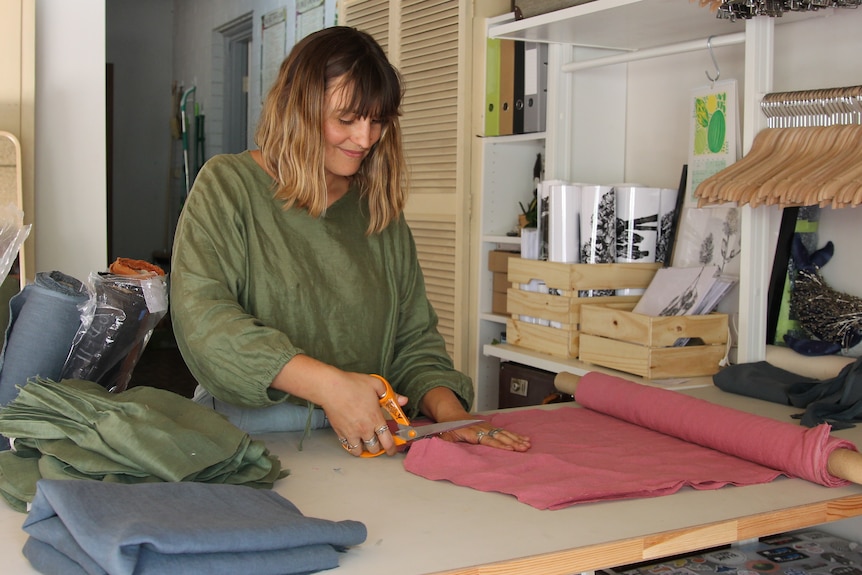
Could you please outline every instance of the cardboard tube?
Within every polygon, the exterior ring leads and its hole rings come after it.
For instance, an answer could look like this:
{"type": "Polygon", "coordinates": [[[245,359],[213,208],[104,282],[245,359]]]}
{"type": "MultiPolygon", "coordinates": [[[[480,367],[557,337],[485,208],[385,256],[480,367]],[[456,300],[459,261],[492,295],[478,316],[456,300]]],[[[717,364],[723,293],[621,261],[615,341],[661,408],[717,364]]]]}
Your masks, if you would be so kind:
{"type": "MultiPolygon", "coordinates": [[[[862,485],[862,455],[855,450],[845,447],[837,447],[828,453],[825,463],[825,472],[837,479],[862,485]]],[[[555,376],[554,385],[559,391],[573,395],[576,401],[579,401],[577,390],[582,376],[567,372],[560,372],[555,376]]],[[[673,397],[682,402],[691,402],[692,407],[703,400],[681,395],[676,392],[653,388],[647,388],[640,391],[658,397],[673,397]],[[675,394],[672,396],[666,396],[662,394],[675,394]]],[[[583,377],[601,377],[608,383],[618,382],[623,385],[630,385],[639,386],[639,384],[602,374],[591,373],[583,377]]],[[[727,413],[730,408],[726,408],[716,405],[716,413],[718,418],[727,413]]],[[[776,422],[756,415],[745,414],[753,421],[760,419],[770,422],[776,422]]],[[[719,446],[708,445],[700,440],[696,442],[722,451],[726,451],[719,446]]],[[[639,409],[647,409],[650,403],[642,402],[639,409]]],[[[823,484],[811,477],[803,477],[809,480],[823,484]]],[[[757,463],[766,464],[767,462],[751,459],[757,463]]],[[[688,437],[678,436],[682,439],[689,441],[688,437]]],[[[595,410],[608,413],[601,408],[595,410]]],[[[666,432],[664,428],[655,431],[666,432]]],[[[617,412],[608,414],[618,416],[617,412]]],[[[630,422],[640,424],[636,420],[630,422]]],[[[739,457],[738,453],[730,453],[739,457]]],[[[784,469],[780,467],[772,466],[778,469],[784,469]]],[[[791,425],[779,422],[782,425],[791,425]]],[[[677,404],[677,409],[682,411],[677,404]]],[[[804,433],[805,429],[799,432],[804,433]]]]}

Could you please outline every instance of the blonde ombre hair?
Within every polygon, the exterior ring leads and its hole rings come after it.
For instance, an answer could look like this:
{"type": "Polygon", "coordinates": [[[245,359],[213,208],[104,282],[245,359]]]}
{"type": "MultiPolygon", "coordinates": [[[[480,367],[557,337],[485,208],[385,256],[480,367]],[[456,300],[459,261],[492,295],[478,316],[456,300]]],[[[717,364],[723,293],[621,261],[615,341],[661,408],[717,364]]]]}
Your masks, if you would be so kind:
{"type": "Polygon", "coordinates": [[[368,234],[380,232],[401,215],[407,198],[407,172],[399,122],[403,86],[400,74],[389,62],[379,44],[368,33],[342,26],[327,28],[306,37],[296,45],[281,65],[279,73],[265,100],[255,138],[265,167],[275,178],[275,197],[284,201],[285,210],[294,205],[305,208],[314,218],[326,213],[327,191],[324,166],[324,138],[323,127],[326,93],[335,80],[343,78],[347,100],[345,108],[359,117],[370,117],[382,122],[381,137],[372,148],[353,179],[369,206],[368,234]]]}

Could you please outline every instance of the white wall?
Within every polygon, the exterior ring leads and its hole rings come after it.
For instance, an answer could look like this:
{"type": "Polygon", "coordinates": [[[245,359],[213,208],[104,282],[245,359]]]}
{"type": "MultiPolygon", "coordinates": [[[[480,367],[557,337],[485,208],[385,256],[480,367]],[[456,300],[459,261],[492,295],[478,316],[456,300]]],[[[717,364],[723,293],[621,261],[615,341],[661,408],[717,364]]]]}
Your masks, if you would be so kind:
{"type": "Polygon", "coordinates": [[[105,0],[39,0],[36,6],[36,56],[35,217],[34,221],[36,272],[59,270],[83,280],[92,271],[106,267],[106,248],[105,73],[105,0]]]}

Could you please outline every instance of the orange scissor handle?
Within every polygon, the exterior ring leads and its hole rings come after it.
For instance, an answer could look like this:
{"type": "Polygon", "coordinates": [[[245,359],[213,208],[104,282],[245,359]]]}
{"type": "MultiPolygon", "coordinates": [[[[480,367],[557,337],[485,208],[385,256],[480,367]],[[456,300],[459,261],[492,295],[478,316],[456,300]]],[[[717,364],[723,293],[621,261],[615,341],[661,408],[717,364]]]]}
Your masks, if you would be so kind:
{"type": "MultiPolygon", "coordinates": [[[[410,427],[410,421],[404,413],[397,401],[397,397],[389,382],[383,377],[377,374],[369,374],[377,378],[385,385],[385,391],[379,398],[379,404],[391,417],[401,427],[410,427]]],[[[381,449],[380,451],[373,453],[366,451],[362,452],[361,457],[374,457],[383,454],[385,450],[381,449]]],[[[393,433],[392,435],[395,445],[402,445],[407,442],[405,439],[393,433]]],[[[415,431],[411,428],[410,430],[415,436],[415,431]]]]}

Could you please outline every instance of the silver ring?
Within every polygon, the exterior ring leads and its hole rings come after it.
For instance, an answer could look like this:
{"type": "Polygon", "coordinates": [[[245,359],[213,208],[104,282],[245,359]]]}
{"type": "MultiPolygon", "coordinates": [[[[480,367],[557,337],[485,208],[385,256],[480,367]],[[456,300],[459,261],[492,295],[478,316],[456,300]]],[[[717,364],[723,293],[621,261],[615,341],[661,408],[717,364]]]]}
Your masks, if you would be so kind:
{"type": "Polygon", "coordinates": [[[383,425],[381,426],[375,430],[375,434],[378,435],[382,435],[382,434],[390,431],[388,425],[383,425]]]}
{"type": "Polygon", "coordinates": [[[478,432],[477,433],[477,444],[481,443],[482,440],[488,433],[484,431],[480,431],[478,432]]]}
{"type": "Polygon", "coordinates": [[[355,445],[351,445],[346,441],[345,440],[342,444],[343,448],[348,451],[350,451],[359,447],[361,446],[359,444],[355,445]]]}
{"type": "Polygon", "coordinates": [[[367,440],[363,440],[363,443],[368,447],[372,447],[378,444],[378,440],[376,436],[376,435],[371,438],[371,439],[367,440]]]}
{"type": "Polygon", "coordinates": [[[503,429],[501,428],[495,428],[488,432],[488,436],[492,438],[496,436],[499,433],[503,431],[503,429]]]}
{"type": "Polygon", "coordinates": [[[344,446],[346,447],[348,444],[348,440],[345,438],[339,438],[339,442],[344,446]]]}

